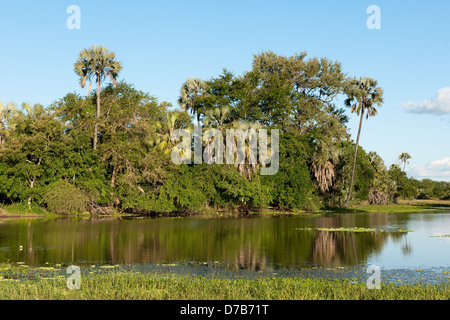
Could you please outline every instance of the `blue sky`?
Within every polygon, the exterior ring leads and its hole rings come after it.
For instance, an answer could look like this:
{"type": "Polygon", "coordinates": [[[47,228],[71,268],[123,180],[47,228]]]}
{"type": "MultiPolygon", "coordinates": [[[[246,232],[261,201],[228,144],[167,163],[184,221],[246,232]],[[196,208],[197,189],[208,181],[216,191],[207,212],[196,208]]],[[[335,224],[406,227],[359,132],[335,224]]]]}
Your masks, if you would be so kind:
{"type": "MultiPolygon", "coordinates": [[[[239,75],[251,68],[252,55],[269,49],[284,56],[306,51],[309,57],[323,56],[341,62],[345,72],[354,77],[368,76],[376,79],[385,92],[385,101],[377,116],[364,122],[360,143],[366,151],[376,151],[384,159],[387,166],[396,162],[399,153],[408,152],[412,157],[407,168],[408,175],[419,179],[428,178],[450,181],[450,4],[447,0],[415,1],[383,1],[379,0],[315,1],[289,0],[267,1],[242,0],[214,1],[137,0],[123,1],[105,0],[87,1],[76,0],[18,1],[2,0],[0,4],[0,100],[7,101],[49,104],[70,92],[87,93],[87,89],[79,88],[78,79],[72,69],[80,49],[101,44],[113,51],[124,66],[120,78],[155,96],[161,101],[168,101],[176,105],[180,85],[189,77],[199,77],[205,79],[216,76],[225,68],[239,75]],[[366,27],[368,5],[377,5],[381,11],[381,30],[371,30],[366,27]],[[70,15],[66,11],[71,4],[79,6],[81,13],[81,29],[67,29],[66,22],[70,15]]],[[[352,114],[349,125],[352,135],[356,138],[358,119],[352,114]]]]}

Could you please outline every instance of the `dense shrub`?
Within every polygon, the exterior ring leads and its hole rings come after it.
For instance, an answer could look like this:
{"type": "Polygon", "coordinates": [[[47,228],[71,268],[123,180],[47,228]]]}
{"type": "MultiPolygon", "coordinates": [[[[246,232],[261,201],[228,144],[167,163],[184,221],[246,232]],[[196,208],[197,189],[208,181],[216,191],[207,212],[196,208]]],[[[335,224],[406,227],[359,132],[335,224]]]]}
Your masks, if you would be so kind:
{"type": "Polygon", "coordinates": [[[87,205],[89,198],[83,191],[74,186],[66,180],[61,180],[49,186],[49,190],[44,194],[43,199],[46,204],[49,211],[58,214],[68,214],[81,213],[87,211],[87,205]]]}

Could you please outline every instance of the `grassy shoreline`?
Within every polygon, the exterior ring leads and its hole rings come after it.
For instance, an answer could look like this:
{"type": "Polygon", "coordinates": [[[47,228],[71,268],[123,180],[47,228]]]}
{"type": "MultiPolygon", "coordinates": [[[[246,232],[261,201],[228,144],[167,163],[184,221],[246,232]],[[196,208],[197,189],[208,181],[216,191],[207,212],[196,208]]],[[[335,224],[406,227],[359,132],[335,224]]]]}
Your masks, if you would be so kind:
{"type": "Polygon", "coordinates": [[[208,278],[200,276],[189,276],[148,273],[141,273],[130,271],[107,271],[109,272],[81,275],[81,289],[70,290],[67,286],[67,276],[59,275],[52,277],[45,277],[22,281],[9,279],[0,279],[0,296],[6,300],[27,300],[31,299],[46,300],[450,300],[450,284],[428,285],[429,284],[409,285],[381,284],[381,289],[368,289],[365,283],[355,283],[345,280],[331,280],[296,278],[261,278],[252,280],[208,278]]]}
{"type": "MultiPolygon", "coordinates": [[[[450,200],[439,200],[435,199],[419,200],[400,200],[398,204],[391,203],[387,205],[371,205],[366,203],[354,204],[349,208],[327,207],[313,211],[297,210],[287,211],[282,211],[275,209],[265,209],[256,211],[252,211],[247,214],[223,211],[207,210],[195,213],[187,214],[178,214],[174,213],[168,214],[155,214],[156,217],[182,217],[187,216],[210,217],[249,216],[247,215],[272,216],[295,215],[312,215],[331,214],[354,213],[369,213],[373,212],[386,213],[406,213],[429,212],[434,212],[442,210],[450,210],[450,200]]],[[[31,210],[20,204],[0,206],[0,218],[33,218],[46,217],[50,218],[65,217],[69,217],[66,215],[59,215],[49,212],[42,208],[34,206],[31,210]]],[[[98,217],[131,217],[140,215],[133,214],[113,213],[115,214],[94,215],[98,217]]],[[[70,217],[89,217],[93,216],[88,212],[75,215],[70,215],[70,217]]]]}
{"type": "Polygon", "coordinates": [[[315,215],[332,214],[355,213],[370,213],[374,212],[383,213],[409,213],[430,212],[434,212],[444,210],[450,210],[450,200],[442,200],[434,199],[420,200],[417,199],[413,200],[400,200],[398,204],[392,203],[385,205],[373,205],[366,203],[354,204],[348,208],[328,207],[313,211],[297,210],[289,211],[267,210],[255,211],[251,213],[254,215],[272,216],[293,215],[315,215]]]}

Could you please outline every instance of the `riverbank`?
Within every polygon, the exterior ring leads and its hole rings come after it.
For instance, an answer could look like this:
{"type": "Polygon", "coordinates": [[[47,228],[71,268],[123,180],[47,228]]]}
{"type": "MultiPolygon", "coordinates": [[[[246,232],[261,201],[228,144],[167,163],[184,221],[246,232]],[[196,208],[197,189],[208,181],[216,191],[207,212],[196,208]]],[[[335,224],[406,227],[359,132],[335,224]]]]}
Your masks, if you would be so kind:
{"type": "Polygon", "coordinates": [[[373,212],[386,213],[406,213],[429,212],[434,212],[442,210],[450,210],[450,200],[426,199],[415,199],[413,200],[400,200],[397,204],[393,203],[386,205],[375,205],[366,203],[354,204],[348,208],[330,207],[326,207],[313,211],[295,210],[289,211],[267,210],[255,211],[251,214],[260,215],[278,216],[281,215],[311,215],[330,214],[353,213],[369,213],[373,212]]]}
{"type": "MultiPolygon", "coordinates": [[[[405,213],[412,212],[410,213],[421,212],[432,212],[442,210],[450,209],[450,200],[426,199],[416,199],[412,200],[399,200],[398,204],[392,203],[385,205],[372,205],[367,203],[363,203],[354,205],[347,209],[337,208],[331,208],[330,212],[342,213],[347,212],[364,212],[371,213],[369,212],[392,213],[405,213]]],[[[325,208],[324,211],[328,211],[325,208]]]]}
{"type": "Polygon", "coordinates": [[[80,289],[67,289],[67,276],[59,274],[54,276],[38,277],[30,280],[8,279],[0,279],[0,295],[2,299],[21,300],[37,299],[42,300],[158,300],[446,300],[450,299],[450,284],[430,285],[411,285],[381,284],[381,289],[369,289],[365,283],[353,283],[348,280],[322,280],[298,278],[263,278],[250,280],[242,279],[225,279],[150,273],[141,273],[130,271],[110,271],[105,273],[82,274],[80,289]]]}
{"type": "MultiPolygon", "coordinates": [[[[217,211],[212,209],[188,213],[155,213],[150,216],[159,217],[180,217],[187,216],[210,217],[247,216],[273,216],[296,215],[315,215],[330,214],[353,213],[369,213],[373,212],[386,213],[402,213],[433,212],[443,210],[450,210],[450,200],[426,199],[415,199],[413,200],[400,200],[397,204],[393,203],[386,205],[373,205],[366,203],[354,204],[348,208],[330,207],[325,207],[314,211],[296,210],[286,210],[282,211],[275,209],[266,209],[244,213],[225,211],[217,211]]],[[[65,215],[57,215],[48,211],[41,207],[33,206],[31,210],[26,206],[21,204],[15,204],[11,205],[5,205],[0,207],[0,218],[36,218],[43,217],[47,218],[68,217],[65,215]]],[[[116,212],[108,214],[96,214],[95,217],[134,217],[143,215],[116,212]]],[[[89,217],[93,216],[89,212],[86,212],[74,215],[70,217],[89,217]]]]}

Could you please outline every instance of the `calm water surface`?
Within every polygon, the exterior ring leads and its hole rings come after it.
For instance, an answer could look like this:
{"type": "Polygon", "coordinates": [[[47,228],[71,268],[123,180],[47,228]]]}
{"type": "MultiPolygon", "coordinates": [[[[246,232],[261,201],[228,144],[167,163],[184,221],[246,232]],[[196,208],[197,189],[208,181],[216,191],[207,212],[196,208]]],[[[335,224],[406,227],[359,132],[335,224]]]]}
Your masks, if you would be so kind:
{"type": "Polygon", "coordinates": [[[435,213],[399,214],[370,213],[309,217],[208,218],[114,219],[86,219],[77,221],[66,219],[49,220],[39,219],[3,220],[0,224],[0,261],[36,266],[55,265],[135,265],[176,270],[218,271],[281,274],[295,274],[299,272],[315,270],[330,271],[334,276],[343,270],[360,273],[369,265],[376,265],[387,275],[403,278],[425,277],[448,281],[450,274],[450,210],[435,213]],[[374,232],[329,231],[329,228],[376,228],[374,232]]]}

